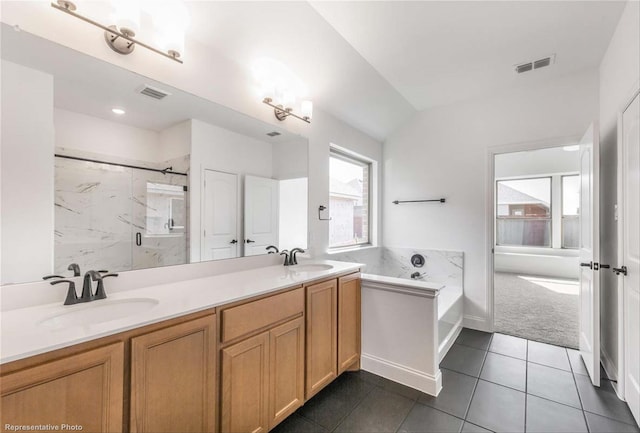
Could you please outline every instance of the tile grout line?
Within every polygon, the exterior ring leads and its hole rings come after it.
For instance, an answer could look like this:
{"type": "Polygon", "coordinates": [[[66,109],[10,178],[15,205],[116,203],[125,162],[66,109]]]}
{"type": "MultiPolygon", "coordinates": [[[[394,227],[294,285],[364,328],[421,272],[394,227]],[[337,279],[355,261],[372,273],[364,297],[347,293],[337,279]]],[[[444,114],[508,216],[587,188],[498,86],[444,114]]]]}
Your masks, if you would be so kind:
{"type": "MultiPolygon", "coordinates": [[[[467,405],[464,416],[464,421],[466,422],[473,399],[475,396],[476,391],[480,380],[480,376],[484,367],[488,353],[489,353],[488,348],[485,352],[481,366],[476,379],[476,384],[475,382],[474,388],[471,394],[471,397],[468,404],[467,405]]],[[[491,334],[491,336],[488,347],[490,347],[491,342],[493,338],[493,334],[491,334]]]]}
{"type": "Polygon", "coordinates": [[[579,391],[577,384],[577,382],[573,368],[573,366],[570,361],[571,361],[568,354],[568,351],[565,350],[566,353],[569,360],[573,380],[580,403],[582,409],[582,413],[585,424],[585,426],[588,432],[592,431],[591,430],[588,423],[582,400],[582,397],[579,391]]]}
{"type": "Polygon", "coordinates": [[[417,399],[413,401],[413,404],[410,409],[394,431],[396,433],[398,433],[400,429],[415,407],[418,401],[417,399]]]}
{"type": "Polygon", "coordinates": [[[365,399],[377,388],[382,388],[377,385],[367,381],[363,379],[359,379],[357,380],[361,380],[374,386],[365,394],[351,410],[340,419],[336,425],[330,432],[335,432],[347,418],[354,412],[356,408],[360,406],[365,399]]]}

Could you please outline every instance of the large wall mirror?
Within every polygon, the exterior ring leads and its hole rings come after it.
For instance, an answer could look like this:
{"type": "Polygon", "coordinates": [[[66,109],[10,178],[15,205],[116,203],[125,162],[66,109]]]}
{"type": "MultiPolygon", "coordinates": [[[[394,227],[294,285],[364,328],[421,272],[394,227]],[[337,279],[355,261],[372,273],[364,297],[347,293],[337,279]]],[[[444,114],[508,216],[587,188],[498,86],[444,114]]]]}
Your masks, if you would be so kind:
{"type": "Polygon", "coordinates": [[[70,276],[69,265],[76,262],[82,271],[106,269],[113,272],[264,254],[270,244],[280,249],[307,246],[307,202],[308,140],[201,98],[2,24],[2,284],[35,281],[48,274],[70,276]]]}

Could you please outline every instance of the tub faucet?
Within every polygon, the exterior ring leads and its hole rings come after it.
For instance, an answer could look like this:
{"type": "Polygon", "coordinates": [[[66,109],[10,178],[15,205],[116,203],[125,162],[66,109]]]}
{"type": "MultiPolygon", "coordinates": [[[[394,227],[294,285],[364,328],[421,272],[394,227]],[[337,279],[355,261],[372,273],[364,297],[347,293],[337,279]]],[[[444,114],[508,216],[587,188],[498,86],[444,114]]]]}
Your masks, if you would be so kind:
{"type": "Polygon", "coordinates": [[[410,277],[412,278],[410,279],[418,279],[422,278],[423,275],[419,272],[415,272],[413,273],[412,273],[410,277]]]}

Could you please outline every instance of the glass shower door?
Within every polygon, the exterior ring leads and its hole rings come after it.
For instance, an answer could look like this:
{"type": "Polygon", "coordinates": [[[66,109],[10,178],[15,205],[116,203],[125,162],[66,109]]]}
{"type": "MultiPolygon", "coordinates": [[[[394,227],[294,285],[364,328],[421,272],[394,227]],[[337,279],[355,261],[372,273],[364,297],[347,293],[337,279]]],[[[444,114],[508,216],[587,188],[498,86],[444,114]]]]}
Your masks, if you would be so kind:
{"type": "Polygon", "coordinates": [[[132,237],[133,241],[132,252],[132,269],[139,269],[187,263],[187,177],[182,175],[168,174],[135,169],[133,174],[132,217],[132,237]]]}

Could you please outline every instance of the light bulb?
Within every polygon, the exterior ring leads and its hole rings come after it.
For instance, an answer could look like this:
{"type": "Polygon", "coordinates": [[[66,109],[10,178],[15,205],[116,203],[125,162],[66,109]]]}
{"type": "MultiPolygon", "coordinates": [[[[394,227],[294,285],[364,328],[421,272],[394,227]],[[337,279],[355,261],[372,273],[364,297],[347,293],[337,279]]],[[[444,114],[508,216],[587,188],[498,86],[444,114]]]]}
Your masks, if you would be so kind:
{"type": "Polygon", "coordinates": [[[190,23],[190,19],[189,14],[183,2],[175,0],[164,0],[162,1],[154,2],[152,12],[154,26],[158,37],[158,43],[164,51],[177,53],[180,55],[184,55],[185,37],[186,31],[190,23]]]}
{"type": "Polygon", "coordinates": [[[119,31],[130,36],[134,36],[140,30],[140,2],[137,0],[112,0],[112,4],[114,11],[115,24],[119,31]]]}
{"type": "Polygon", "coordinates": [[[313,109],[313,105],[312,101],[308,100],[304,100],[301,104],[301,111],[302,117],[308,117],[310,120],[312,117],[313,109]]]}

